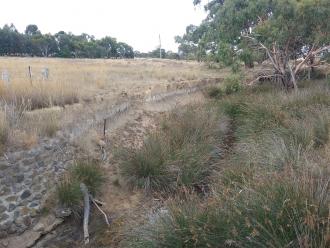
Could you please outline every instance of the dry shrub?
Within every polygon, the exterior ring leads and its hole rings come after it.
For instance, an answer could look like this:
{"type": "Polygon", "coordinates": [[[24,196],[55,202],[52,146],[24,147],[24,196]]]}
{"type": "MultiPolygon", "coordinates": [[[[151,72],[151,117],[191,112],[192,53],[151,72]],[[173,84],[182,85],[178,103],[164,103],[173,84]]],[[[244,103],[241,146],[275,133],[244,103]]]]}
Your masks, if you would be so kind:
{"type": "Polygon", "coordinates": [[[38,119],[38,125],[36,126],[37,132],[40,136],[45,136],[50,137],[54,136],[59,129],[60,129],[60,125],[59,114],[57,111],[47,111],[35,117],[39,118],[38,119]]]}
{"type": "Polygon", "coordinates": [[[11,103],[15,102],[17,106],[18,105],[25,105],[31,110],[50,107],[55,106],[63,106],[69,104],[77,103],[79,100],[79,94],[78,89],[73,87],[72,85],[59,83],[55,84],[47,84],[42,82],[32,86],[30,85],[25,85],[13,86],[7,89],[7,91],[1,96],[7,103],[11,103]]]}

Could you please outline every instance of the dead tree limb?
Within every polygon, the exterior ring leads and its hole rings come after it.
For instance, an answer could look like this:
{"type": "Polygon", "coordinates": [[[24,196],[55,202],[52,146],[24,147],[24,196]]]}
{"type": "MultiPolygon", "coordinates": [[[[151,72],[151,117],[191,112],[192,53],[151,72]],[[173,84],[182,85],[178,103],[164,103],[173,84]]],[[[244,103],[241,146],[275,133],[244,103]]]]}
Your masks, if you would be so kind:
{"type": "Polygon", "coordinates": [[[84,238],[84,243],[87,244],[89,243],[89,234],[88,229],[90,210],[90,198],[87,187],[86,186],[84,183],[81,183],[80,186],[80,188],[84,196],[84,218],[83,222],[84,238]]]}
{"type": "Polygon", "coordinates": [[[93,199],[95,203],[96,203],[100,206],[106,205],[107,204],[103,202],[96,199],[93,199]]]}
{"type": "Polygon", "coordinates": [[[91,194],[90,197],[91,200],[100,212],[104,215],[106,224],[109,226],[110,226],[110,221],[109,223],[108,217],[105,212],[101,209],[96,201],[92,196],[91,194]]]}

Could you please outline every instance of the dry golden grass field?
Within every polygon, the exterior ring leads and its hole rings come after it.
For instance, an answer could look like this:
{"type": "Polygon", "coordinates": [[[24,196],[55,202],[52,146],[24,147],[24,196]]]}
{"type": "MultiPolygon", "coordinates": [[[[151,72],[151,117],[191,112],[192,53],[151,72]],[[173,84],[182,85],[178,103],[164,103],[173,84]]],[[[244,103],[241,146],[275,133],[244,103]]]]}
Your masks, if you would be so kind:
{"type": "Polygon", "coordinates": [[[0,61],[0,145],[5,146],[18,146],[29,147],[36,143],[40,137],[51,136],[62,127],[68,118],[72,122],[74,118],[74,112],[79,112],[78,116],[83,114],[87,104],[89,107],[97,105],[96,98],[105,98],[109,102],[113,102],[121,95],[136,95],[158,87],[162,87],[177,82],[195,80],[207,78],[214,78],[219,76],[219,72],[209,69],[205,65],[195,62],[163,60],[118,60],[64,59],[42,58],[10,58],[2,57],[0,61]],[[42,73],[48,68],[48,79],[42,73]],[[31,78],[29,71],[31,67],[31,78]]]}

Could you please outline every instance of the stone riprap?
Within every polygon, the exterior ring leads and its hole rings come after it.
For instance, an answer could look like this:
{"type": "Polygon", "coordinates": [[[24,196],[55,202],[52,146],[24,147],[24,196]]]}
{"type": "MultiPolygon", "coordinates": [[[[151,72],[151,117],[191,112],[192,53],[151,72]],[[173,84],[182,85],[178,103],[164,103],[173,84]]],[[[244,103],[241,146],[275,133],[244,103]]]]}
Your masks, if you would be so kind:
{"type": "Polygon", "coordinates": [[[0,238],[13,233],[20,233],[25,231],[29,227],[37,222],[37,217],[47,196],[47,193],[51,192],[60,175],[65,171],[69,164],[72,164],[72,153],[73,149],[64,143],[54,139],[46,143],[42,143],[36,148],[26,151],[21,151],[8,154],[0,159],[0,238]]]}

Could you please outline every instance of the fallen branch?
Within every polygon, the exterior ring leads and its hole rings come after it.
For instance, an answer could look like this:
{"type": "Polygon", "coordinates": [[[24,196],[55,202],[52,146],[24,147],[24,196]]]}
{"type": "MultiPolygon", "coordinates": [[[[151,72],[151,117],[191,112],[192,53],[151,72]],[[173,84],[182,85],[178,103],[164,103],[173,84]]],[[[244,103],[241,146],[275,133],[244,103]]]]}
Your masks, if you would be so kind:
{"type": "Polygon", "coordinates": [[[89,195],[89,196],[91,200],[100,212],[104,215],[105,219],[107,225],[110,226],[110,223],[107,216],[105,212],[101,209],[96,201],[92,196],[93,195],[89,195]]]}
{"type": "Polygon", "coordinates": [[[100,206],[107,205],[105,203],[96,199],[92,199],[100,206]]]}
{"type": "Polygon", "coordinates": [[[87,244],[89,243],[89,236],[88,227],[90,211],[90,196],[88,192],[88,190],[85,184],[83,183],[81,183],[80,186],[80,188],[84,196],[84,218],[83,222],[84,238],[84,243],[87,244]]]}

